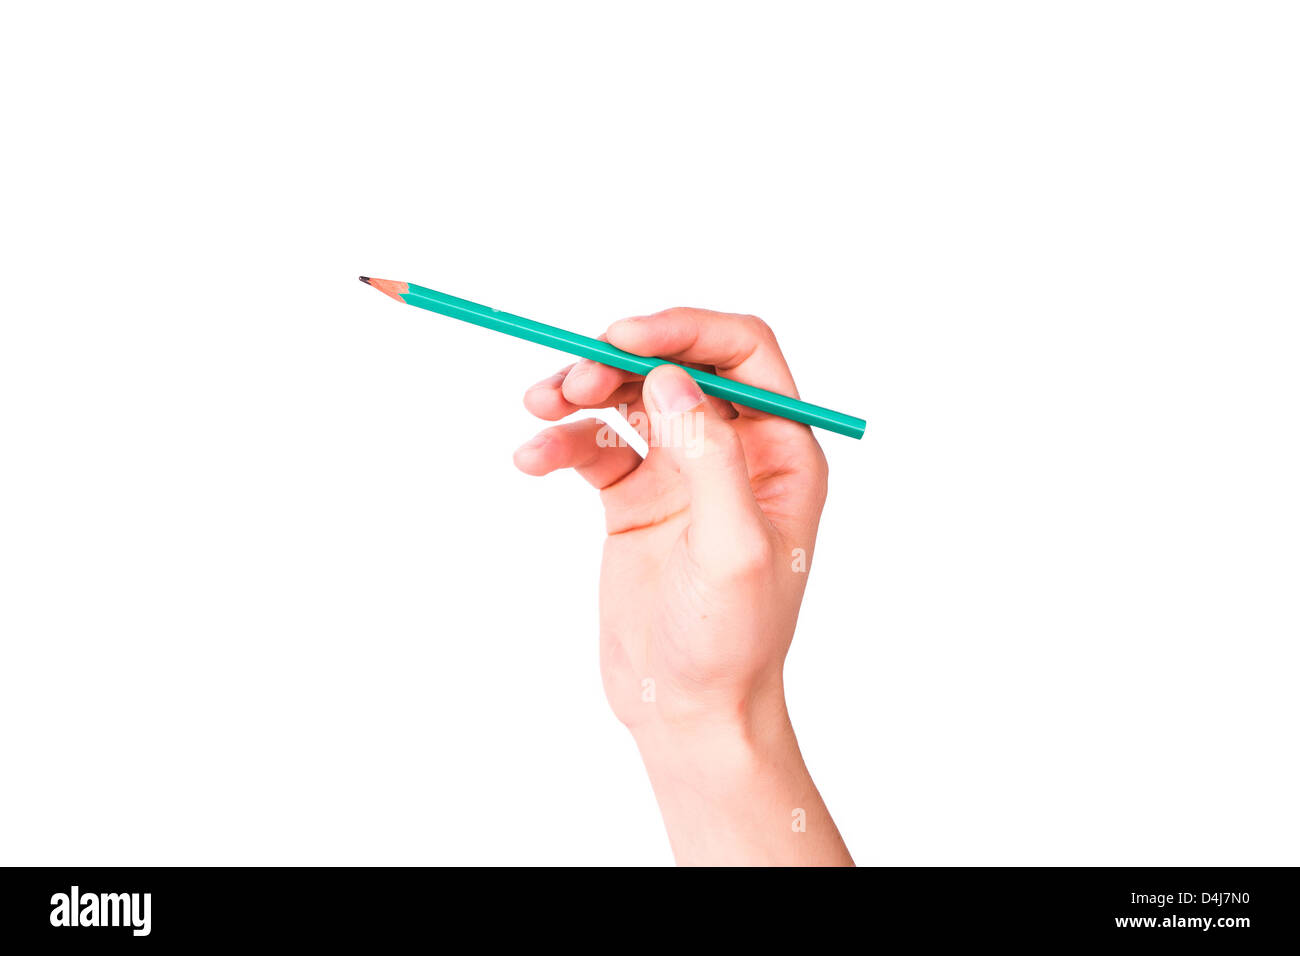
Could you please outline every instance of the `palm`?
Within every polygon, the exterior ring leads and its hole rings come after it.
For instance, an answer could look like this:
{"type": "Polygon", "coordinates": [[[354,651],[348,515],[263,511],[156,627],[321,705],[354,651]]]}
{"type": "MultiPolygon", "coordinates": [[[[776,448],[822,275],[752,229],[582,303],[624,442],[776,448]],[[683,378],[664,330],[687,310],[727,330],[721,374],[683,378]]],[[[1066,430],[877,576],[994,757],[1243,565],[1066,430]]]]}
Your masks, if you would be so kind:
{"type": "MultiPolygon", "coordinates": [[[[550,428],[516,452],[516,465],[532,475],[570,466],[601,491],[607,526],[601,581],[601,658],[605,690],[618,716],[630,725],[651,718],[670,720],[696,707],[735,709],[758,687],[781,681],[781,664],[792,637],[825,492],[826,462],[808,427],[701,397],[691,380],[669,368],[651,372],[647,396],[640,377],[585,360],[539,383],[525,394],[525,405],[541,419],[558,420],[585,408],[624,407],[633,421],[646,421],[648,399],[662,398],[656,388],[676,389],[685,403],[667,417],[694,415],[706,438],[704,459],[692,462],[683,445],[653,448],[643,462],[632,449],[600,441],[600,423],[584,420],[550,428]]],[[[606,334],[610,343],[638,355],[656,355],[789,395],[798,393],[770,330],[754,317],[678,309],[613,324],[606,334]]]]}
{"type": "MultiPolygon", "coordinates": [[[[625,723],[633,723],[646,713],[646,704],[671,705],[681,689],[707,681],[739,688],[775,655],[785,656],[793,623],[777,635],[752,634],[746,622],[765,582],[756,589],[735,587],[732,582],[712,581],[689,555],[690,505],[686,484],[668,459],[651,456],[618,482],[602,491],[607,528],[600,587],[602,676],[613,709],[625,723]],[[701,640],[701,622],[709,622],[706,640],[701,640]]],[[[766,530],[778,559],[797,562],[796,548],[810,551],[823,491],[807,461],[806,429],[781,419],[737,419],[732,423],[741,438],[753,496],[768,524],[766,530]]],[[[781,575],[773,586],[802,591],[804,575],[781,575]]]]}

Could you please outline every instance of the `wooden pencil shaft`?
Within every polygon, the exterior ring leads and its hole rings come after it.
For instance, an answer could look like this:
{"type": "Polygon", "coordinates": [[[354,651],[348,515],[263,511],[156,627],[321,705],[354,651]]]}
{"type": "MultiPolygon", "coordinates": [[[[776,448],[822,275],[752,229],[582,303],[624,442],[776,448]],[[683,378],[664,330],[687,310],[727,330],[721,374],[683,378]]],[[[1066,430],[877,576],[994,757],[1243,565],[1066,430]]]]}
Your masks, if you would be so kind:
{"type": "MultiPolygon", "coordinates": [[[[410,283],[400,298],[408,304],[621,369],[644,375],[660,364],[676,364],[660,358],[640,356],[621,350],[605,342],[410,283]]],[[[865,431],[865,420],[701,370],[679,365],[694,379],[705,393],[731,402],[859,439],[865,431]]]]}

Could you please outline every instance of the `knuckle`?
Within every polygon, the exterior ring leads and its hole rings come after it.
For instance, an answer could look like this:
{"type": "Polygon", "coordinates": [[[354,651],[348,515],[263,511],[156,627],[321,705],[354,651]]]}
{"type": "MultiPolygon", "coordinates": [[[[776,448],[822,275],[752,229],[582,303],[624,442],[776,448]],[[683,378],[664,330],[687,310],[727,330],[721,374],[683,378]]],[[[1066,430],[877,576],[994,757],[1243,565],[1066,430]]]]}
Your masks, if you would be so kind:
{"type": "Polygon", "coordinates": [[[692,422],[683,431],[684,445],[689,457],[707,458],[721,468],[744,467],[744,453],[738,436],[726,423],[706,421],[706,411],[698,410],[692,413],[692,422]]]}
{"type": "Polygon", "coordinates": [[[814,486],[822,500],[826,499],[829,489],[829,465],[824,453],[818,445],[811,470],[814,486]]]}
{"type": "Polygon", "coordinates": [[[767,340],[775,341],[775,333],[769,324],[758,316],[752,315],[746,315],[742,317],[743,321],[751,333],[759,338],[767,340]]]}
{"type": "Polygon", "coordinates": [[[740,577],[757,576],[771,567],[775,556],[775,548],[770,538],[755,528],[752,532],[737,535],[728,549],[727,571],[733,576],[740,577]]]}

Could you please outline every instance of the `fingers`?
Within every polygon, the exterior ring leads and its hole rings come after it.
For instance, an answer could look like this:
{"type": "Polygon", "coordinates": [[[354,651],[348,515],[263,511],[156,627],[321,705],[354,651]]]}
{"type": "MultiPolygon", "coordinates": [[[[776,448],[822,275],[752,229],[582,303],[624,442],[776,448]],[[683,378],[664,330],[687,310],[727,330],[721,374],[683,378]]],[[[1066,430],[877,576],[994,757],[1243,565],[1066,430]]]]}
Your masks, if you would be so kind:
{"type": "Polygon", "coordinates": [[[592,361],[583,359],[571,367],[561,386],[562,394],[567,401],[578,407],[589,407],[601,404],[607,404],[609,399],[621,385],[640,380],[641,376],[592,361]]]}
{"type": "MultiPolygon", "coordinates": [[[[621,320],[611,325],[606,334],[607,340],[617,347],[635,354],[667,358],[682,364],[701,363],[715,367],[719,375],[793,397],[798,397],[793,378],[774,336],[766,324],[752,316],[721,313],[691,308],[674,308],[652,315],[621,320]]],[[[765,413],[738,408],[742,415],[754,417],[765,413]]]]}
{"type": "Polygon", "coordinates": [[[751,489],[744,451],[736,431],[705,398],[697,383],[682,369],[670,364],[654,368],[645,380],[644,397],[655,437],[649,456],[667,455],[682,477],[690,500],[690,547],[699,564],[715,570],[733,567],[738,555],[760,554],[767,539],[764,519],[751,489]]]}
{"type": "Polygon", "coordinates": [[[527,389],[524,398],[525,407],[537,417],[552,421],[568,416],[583,408],[614,406],[621,404],[632,405],[640,397],[640,376],[583,359],[527,389]]]}
{"type": "MultiPolygon", "coordinates": [[[[792,375],[770,328],[757,317],[687,308],[675,308],[651,315],[624,319],[614,323],[601,338],[633,354],[670,358],[678,364],[711,367],[725,377],[794,397],[799,397],[792,375]]],[[[525,395],[525,406],[535,415],[546,420],[558,420],[580,409],[634,402],[638,396],[640,376],[584,359],[531,387],[525,395]]],[[[763,413],[739,405],[733,409],[721,400],[711,400],[721,416],[731,417],[732,410],[747,417],[770,417],[763,413]]]]}
{"type": "Polygon", "coordinates": [[[540,476],[564,468],[572,468],[593,486],[603,489],[623,478],[640,464],[642,459],[632,447],[617,443],[617,435],[600,420],[587,420],[548,428],[515,451],[514,460],[517,467],[528,475],[540,476]]]}
{"type": "Polygon", "coordinates": [[[560,389],[562,382],[574,365],[570,365],[529,387],[524,393],[524,405],[534,415],[545,420],[557,420],[571,414],[573,409],[569,409],[569,403],[563,399],[560,389]]]}
{"type": "MultiPolygon", "coordinates": [[[[555,421],[566,417],[583,408],[597,408],[624,405],[630,408],[640,402],[643,377],[634,373],[626,372],[586,360],[582,360],[529,387],[524,394],[524,406],[535,416],[544,420],[555,421]]],[[[724,399],[710,396],[709,401],[724,419],[738,418],[737,409],[724,399]]]]}

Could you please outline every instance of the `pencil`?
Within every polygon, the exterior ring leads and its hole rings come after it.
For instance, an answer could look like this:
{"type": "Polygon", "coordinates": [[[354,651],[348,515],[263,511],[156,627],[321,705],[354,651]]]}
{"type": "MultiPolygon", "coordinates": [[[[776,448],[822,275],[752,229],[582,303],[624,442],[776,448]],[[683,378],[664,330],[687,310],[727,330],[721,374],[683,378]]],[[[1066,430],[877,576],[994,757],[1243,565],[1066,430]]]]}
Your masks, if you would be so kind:
{"type": "MultiPolygon", "coordinates": [[[[644,375],[659,365],[672,363],[665,359],[635,355],[594,338],[574,333],[410,283],[362,276],[361,281],[404,303],[631,372],[644,375]]],[[[680,366],[691,376],[705,393],[737,404],[858,439],[863,438],[866,422],[862,419],[777,393],[685,366],[680,366]]]]}

